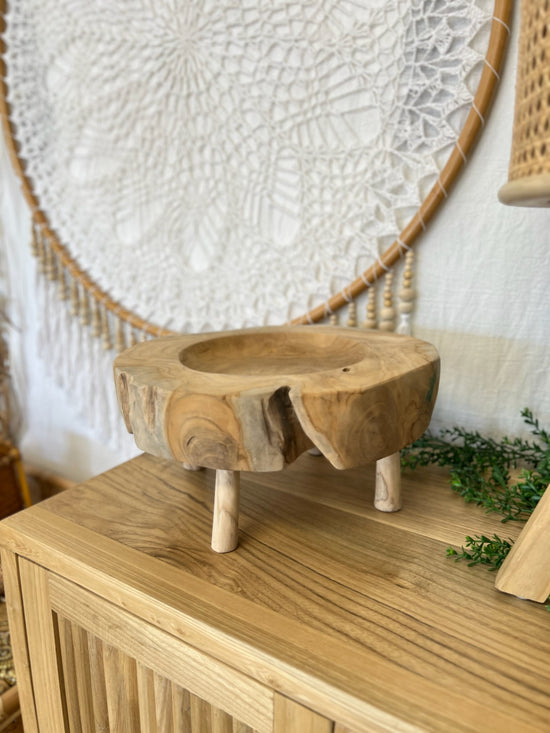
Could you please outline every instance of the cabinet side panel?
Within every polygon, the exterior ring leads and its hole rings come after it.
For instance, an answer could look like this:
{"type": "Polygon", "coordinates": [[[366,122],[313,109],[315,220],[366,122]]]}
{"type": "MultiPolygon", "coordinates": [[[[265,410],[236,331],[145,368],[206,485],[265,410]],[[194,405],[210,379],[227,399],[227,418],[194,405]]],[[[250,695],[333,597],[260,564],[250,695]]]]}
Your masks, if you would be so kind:
{"type": "Polygon", "coordinates": [[[68,730],[62,693],[61,667],[58,644],[57,629],[51,607],[48,584],[48,572],[30,561],[19,559],[19,568],[22,597],[24,606],[28,648],[35,700],[36,712],[40,733],[63,733],[68,730]]]}
{"type": "Polygon", "coordinates": [[[6,550],[2,550],[1,555],[2,570],[4,581],[9,627],[17,678],[17,683],[24,727],[26,733],[38,733],[38,726],[36,716],[33,687],[32,683],[25,625],[23,603],[21,593],[19,577],[18,560],[16,555],[6,550]]]}

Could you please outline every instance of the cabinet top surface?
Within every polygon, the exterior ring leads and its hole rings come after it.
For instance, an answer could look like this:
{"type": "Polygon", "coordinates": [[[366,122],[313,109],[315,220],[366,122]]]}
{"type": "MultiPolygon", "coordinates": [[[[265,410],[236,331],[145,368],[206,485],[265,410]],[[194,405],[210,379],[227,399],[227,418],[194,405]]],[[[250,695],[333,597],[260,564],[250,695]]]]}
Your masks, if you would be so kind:
{"type": "Polygon", "coordinates": [[[436,469],[405,473],[403,480],[404,509],[388,516],[372,509],[374,469],[335,471],[325,460],[305,455],[285,472],[241,475],[240,548],[221,556],[209,550],[214,478],[212,471],[188,472],[176,464],[144,455],[8,519],[0,524],[1,545],[41,564],[237,667],[247,663],[252,675],[281,690],[294,685],[307,704],[307,690],[336,699],[367,721],[369,708],[380,710],[403,725],[393,730],[546,730],[550,716],[550,618],[544,607],[496,592],[492,572],[446,559],[446,546],[463,544],[466,534],[517,536],[521,526],[503,524],[464,502],[448,488],[446,473],[436,469]]]}

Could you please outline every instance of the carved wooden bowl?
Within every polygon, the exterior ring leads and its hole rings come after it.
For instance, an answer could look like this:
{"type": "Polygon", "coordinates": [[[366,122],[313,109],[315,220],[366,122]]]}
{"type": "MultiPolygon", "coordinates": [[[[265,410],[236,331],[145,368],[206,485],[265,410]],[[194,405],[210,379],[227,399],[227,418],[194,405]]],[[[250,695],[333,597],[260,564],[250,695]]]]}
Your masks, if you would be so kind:
{"type": "MultiPolygon", "coordinates": [[[[116,357],[114,369],[117,394],[124,420],[140,449],[158,456],[171,458],[187,465],[217,469],[219,484],[238,484],[238,477],[227,472],[280,470],[314,445],[338,469],[348,468],[390,457],[422,434],[428,425],[437,393],[440,360],[434,347],[418,339],[376,331],[317,326],[259,328],[226,332],[172,336],[138,344],[116,357]]],[[[389,510],[400,508],[390,501],[389,510]]]]}

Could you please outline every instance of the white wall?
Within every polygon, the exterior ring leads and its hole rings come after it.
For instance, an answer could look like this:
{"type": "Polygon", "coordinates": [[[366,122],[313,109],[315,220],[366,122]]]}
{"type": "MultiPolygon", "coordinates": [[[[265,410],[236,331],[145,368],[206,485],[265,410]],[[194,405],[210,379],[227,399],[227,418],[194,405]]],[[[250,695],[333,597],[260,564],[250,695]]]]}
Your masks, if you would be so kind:
{"type": "MultiPolygon", "coordinates": [[[[550,298],[547,282],[550,275],[550,210],[507,208],[497,201],[497,189],[506,181],[511,138],[518,25],[518,17],[514,21],[512,42],[499,93],[482,139],[444,208],[438,214],[417,247],[416,285],[419,293],[414,320],[414,333],[438,346],[442,361],[442,379],[433,422],[434,428],[459,424],[495,435],[525,435],[519,412],[525,406],[532,408],[546,426],[550,425],[550,298]]],[[[92,438],[84,418],[77,415],[71,404],[71,394],[65,394],[52,384],[37,352],[35,270],[28,246],[30,223],[29,215],[3,147],[0,152],[0,217],[2,233],[0,268],[8,272],[11,313],[17,328],[11,335],[12,367],[25,420],[20,442],[26,460],[80,481],[119,462],[135,452],[130,436],[122,450],[115,452],[92,438]]]]}

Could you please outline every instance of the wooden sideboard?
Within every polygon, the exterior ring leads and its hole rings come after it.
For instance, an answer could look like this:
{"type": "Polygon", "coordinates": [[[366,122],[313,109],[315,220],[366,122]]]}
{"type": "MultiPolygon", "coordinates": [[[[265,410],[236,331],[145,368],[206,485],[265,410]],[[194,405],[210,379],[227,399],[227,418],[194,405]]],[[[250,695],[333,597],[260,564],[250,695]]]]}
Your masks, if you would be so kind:
{"type": "Polygon", "coordinates": [[[493,573],[445,558],[446,544],[460,545],[467,533],[518,535],[519,527],[504,525],[451,493],[442,470],[407,472],[403,480],[404,510],[388,515],[373,510],[373,470],[335,471],[326,461],[306,454],[285,472],[241,475],[240,546],[236,552],[220,556],[209,549],[214,484],[212,471],[188,472],[179,465],[144,455],[1,522],[0,541],[25,733],[189,733],[359,733],[363,731],[511,731],[548,731],[550,723],[550,617],[545,607],[496,592],[493,573]]]}

